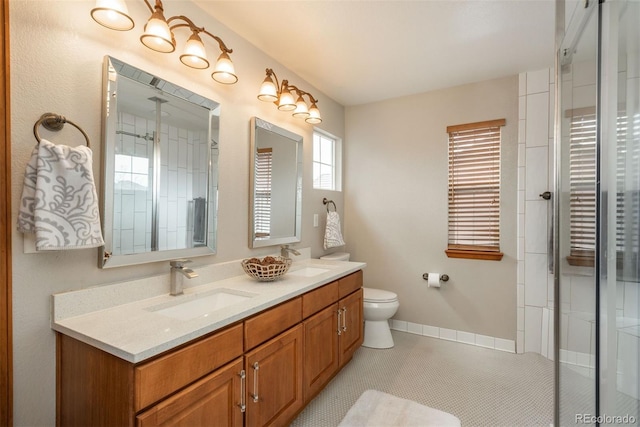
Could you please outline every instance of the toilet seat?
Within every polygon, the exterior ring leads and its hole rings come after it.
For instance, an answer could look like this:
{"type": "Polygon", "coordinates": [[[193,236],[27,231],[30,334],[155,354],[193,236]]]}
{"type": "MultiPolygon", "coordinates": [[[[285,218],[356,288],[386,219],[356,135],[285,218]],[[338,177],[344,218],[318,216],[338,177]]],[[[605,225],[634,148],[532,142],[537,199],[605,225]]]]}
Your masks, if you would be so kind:
{"type": "Polygon", "coordinates": [[[393,293],[394,292],[379,289],[363,287],[364,291],[363,302],[376,303],[394,302],[398,301],[397,294],[393,293]]]}

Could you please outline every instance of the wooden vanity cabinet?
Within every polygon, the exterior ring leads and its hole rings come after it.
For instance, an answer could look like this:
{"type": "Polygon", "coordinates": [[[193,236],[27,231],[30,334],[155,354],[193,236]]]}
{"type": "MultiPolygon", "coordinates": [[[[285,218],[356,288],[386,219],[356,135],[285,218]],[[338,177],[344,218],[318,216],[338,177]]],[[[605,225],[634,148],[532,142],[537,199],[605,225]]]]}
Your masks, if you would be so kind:
{"type": "Polygon", "coordinates": [[[56,422],[58,426],[206,426],[212,425],[233,427],[286,426],[351,358],[363,340],[362,295],[362,272],[358,271],[216,332],[146,361],[134,364],[63,334],[57,332],[57,413],[56,422]]]}
{"type": "Polygon", "coordinates": [[[303,295],[304,335],[304,384],[305,402],[312,400],[350,359],[363,342],[362,281],[362,270],[303,295]]]}
{"type": "Polygon", "coordinates": [[[286,331],[264,344],[252,350],[245,355],[246,384],[247,391],[245,425],[249,427],[288,425],[293,418],[302,408],[304,404],[302,383],[303,367],[302,363],[303,347],[303,330],[302,325],[298,325],[286,331]]]}
{"type": "Polygon", "coordinates": [[[209,375],[192,385],[159,403],[136,417],[136,425],[140,427],[167,426],[205,426],[214,424],[218,426],[243,427],[243,415],[240,405],[242,401],[241,390],[241,373],[243,369],[243,359],[240,358],[209,375]]]}

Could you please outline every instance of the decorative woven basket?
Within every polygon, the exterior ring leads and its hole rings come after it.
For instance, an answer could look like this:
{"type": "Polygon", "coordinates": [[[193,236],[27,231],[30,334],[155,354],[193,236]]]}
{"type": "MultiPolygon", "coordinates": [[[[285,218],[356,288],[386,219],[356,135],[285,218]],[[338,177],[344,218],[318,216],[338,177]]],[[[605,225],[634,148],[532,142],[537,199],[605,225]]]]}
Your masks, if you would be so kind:
{"type": "Polygon", "coordinates": [[[246,259],[241,262],[243,268],[246,274],[260,281],[273,281],[285,274],[289,269],[292,263],[292,259],[281,257],[270,257],[270,256],[262,259],[254,258],[246,259]]]}

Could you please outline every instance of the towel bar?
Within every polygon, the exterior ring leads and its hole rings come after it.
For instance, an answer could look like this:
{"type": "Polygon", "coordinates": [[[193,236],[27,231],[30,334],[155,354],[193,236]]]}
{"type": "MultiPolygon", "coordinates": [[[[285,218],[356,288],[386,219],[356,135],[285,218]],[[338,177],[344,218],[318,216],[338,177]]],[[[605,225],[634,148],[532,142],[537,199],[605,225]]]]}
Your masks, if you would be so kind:
{"type": "Polygon", "coordinates": [[[323,198],[323,204],[326,205],[327,205],[327,212],[329,212],[329,204],[332,204],[334,208],[334,211],[338,211],[337,210],[336,204],[333,201],[326,198],[323,198]]]}
{"type": "Polygon", "coordinates": [[[73,122],[67,119],[63,116],[58,114],[52,113],[44,113],[40,118],[34,125],[33,131],[36,139],[40,144],[41,138],[38,131],[38,127],[41,125],[46,129],[52,131],[58,131],[63,128],[65,123],[69,123],[81,132],[84,137],[86,141],[86,145],[90,148],[90,141],[88,136],[83,129],[73,122]]]}

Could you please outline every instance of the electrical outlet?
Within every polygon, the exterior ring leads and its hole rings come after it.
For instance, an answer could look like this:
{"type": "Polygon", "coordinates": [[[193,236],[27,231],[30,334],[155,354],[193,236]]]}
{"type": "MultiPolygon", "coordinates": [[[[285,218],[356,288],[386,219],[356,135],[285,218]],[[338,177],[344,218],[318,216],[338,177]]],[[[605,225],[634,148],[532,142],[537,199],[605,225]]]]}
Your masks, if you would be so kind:
{"type": "Polygon", "coordinates": [[[319,225],[319,216],[318,214],[314,214],[313,219],[313,225],[314,227],[318,227],[319,225]]]}

